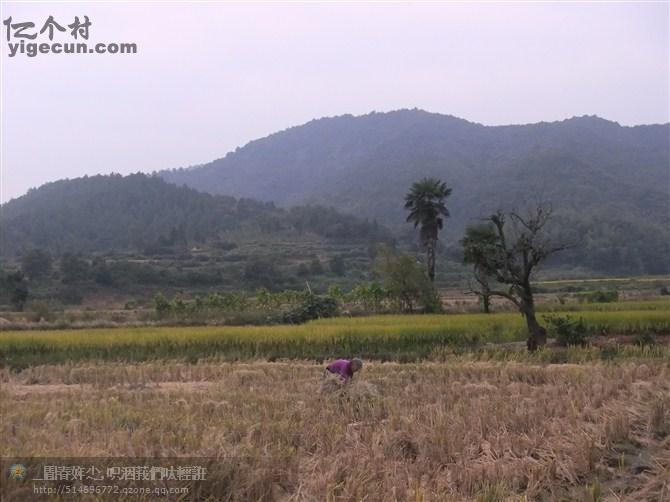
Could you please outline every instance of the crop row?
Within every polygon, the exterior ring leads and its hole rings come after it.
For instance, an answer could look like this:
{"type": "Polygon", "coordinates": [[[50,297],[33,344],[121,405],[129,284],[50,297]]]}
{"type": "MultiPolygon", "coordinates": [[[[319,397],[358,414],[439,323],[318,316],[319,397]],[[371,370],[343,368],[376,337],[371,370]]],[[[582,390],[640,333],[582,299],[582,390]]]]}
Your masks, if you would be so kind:
{"type": "MultiPolygon", "coordinates": [[[[414,360],[427,357],[437,349],[446,347],[463,348],[479,346],[483,344],[519,341],[526,337],[524,322],[520,315],[511,313],[490,314],[473,314],[409,316],[382,316],[324,319],[297,326],[187,327],[157,327],[80,330],[0,332],[0,366],[20,367],[39,364],[87,360],[139,361],[157,359],[177,359],[192,360],[211,358],[226,360],[249,359],[316,359],[352,355],[383,360],[414,360]]],[[[637,311],[581,312],[573,314],[583,319],[590,335],[651,333],[670,334],[670,311],[637,311]]]]}

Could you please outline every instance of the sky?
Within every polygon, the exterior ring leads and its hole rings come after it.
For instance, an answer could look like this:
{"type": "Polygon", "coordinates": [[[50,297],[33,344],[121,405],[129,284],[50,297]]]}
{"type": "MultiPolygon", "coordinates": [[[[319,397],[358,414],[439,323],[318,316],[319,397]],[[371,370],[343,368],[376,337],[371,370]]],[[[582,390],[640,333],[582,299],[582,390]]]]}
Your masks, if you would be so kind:
{"type": "MultiPolygon", "coordinates": [[[[1,25],[1,142],[0,201],[5,202],[49,181],[101,173],[149,172],[209,162],[257,138],[321,117],[418,107],[433,112],[449,114],[488,125],[530,123],[594,114],[627,125],[669,122],[669,3],[368,3],[364,2],[292,3],[92,3],[3,3],[1,19],[12,17],[12,23],[34,21],[38,32],[50,15],[64,27],[87,14],[91,23],[88,44],[119,42],[137,43],[137,54],[17,54],[10,58],[6,26],[1,25]]],[[[53,42],[74,42],[68,27],[65,33],[56,32],[53,42]]],[[[29,42],[51,43],[46,32],[29,42]]]]}

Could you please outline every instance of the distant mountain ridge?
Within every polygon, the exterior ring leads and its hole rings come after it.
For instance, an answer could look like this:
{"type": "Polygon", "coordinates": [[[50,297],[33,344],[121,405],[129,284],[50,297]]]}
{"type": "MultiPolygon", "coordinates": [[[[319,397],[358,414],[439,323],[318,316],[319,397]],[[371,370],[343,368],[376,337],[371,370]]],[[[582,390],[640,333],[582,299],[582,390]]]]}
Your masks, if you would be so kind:
{"type": "MultiPolygon", "coordinates": [[[[466,218],[473,200],[480,200],[483,190],[491,201],[491,187],[501,192],[496,198],[505,201],[504,189],[515,193],[541,189],[560,195],[563,186],[551,188],[555,172],[577,176],[573,182],[595,190],[604,182],[623,188],[632,197],[642,195],[656,205],[666,203],[669,159],[668,124],[627,127],[600,118],[586,116],[557,122],[506,126],[485,126],[454,117],[415,110],[403,110],[355,117],[349,115],[315,120],[254,141],[209,164],[158,173],[167,180],[204,191],[271,201],[284,205],[317,201],[393,224],[401,223],[404,215],[399,199],[412,181],[421,175],[439,176],[454,188],[452,216],[456,219],[466,218]],[[594,173],[599,182],[593,186],[594,173]],[[547,186],[530,187],[530,183],[547,186]]],[[[622,202],[619,196],[610,201],[622,202]]]]}
{"type": "MultiPolygon", "coordinates": [[[[445,230],[444,240],[452,243],[461,237],[465,225],[498,208],[511,208],[538,197],[551,201],[565,224],[584,229],[592,247],[620,249],[619,267],[624,265],[641,247],[668,248],[658,240],[670,240],[668,198],[670,151],[670,125],[666,124],[628,127],[594,116],[577,117],[561,121],[521,125],[486,126],[451,116],[416,110],[402,110],[354,117],[349,115],[314,120],[251,142],[220,159],[192,168],[159,172],[165,180],[212,193],[229,194],[275,202],[282,206],[316,202],[400,228],[404,224],[403,195],[412,182],[423,176],[437,176],[454,189],[448,204],[452,215],[445,230]],[[628,243],[629,235],[635,235],[642,243],[628,243]],[[620,227],[627,230],[615,235],[620,227]]],[[[662,263],[632,266],[634,270],[668,269],[667,260],[662,263]]]]}
{"type": "Polygon", "coordinates": [[[292,237],[307,233],[338,241],[380,242],[391,239],[386,223],[406,242],[416,242],[403,207],[403,197],[412,182],[427,175],[443,178],[454,191],[447,202],[451,215],[440,237],[444,248],[441,256],[460,261],[458,242],[466,225],[497,209],[522,209],[525,203],[541,199],[551,202],[557,213],[553,231],[558,238],[578,239],[579,247],[561,254],[554,264],[585,269],[602,274],[670,274],[669,124],[627,127],[596,117],[580,117],[558,122],[511,126],[485,126],[457,118],[414,110],[320,119],[259,139],[212,163],[198,167],[160,172],[159,176],[131,175],[94,176],[48,183],[0,207],[0,256],[16,255],[32,247],[44,247],[57,254],[65,251],[150,250],[167,243],[217,242],[225,234],[292,237]]]}

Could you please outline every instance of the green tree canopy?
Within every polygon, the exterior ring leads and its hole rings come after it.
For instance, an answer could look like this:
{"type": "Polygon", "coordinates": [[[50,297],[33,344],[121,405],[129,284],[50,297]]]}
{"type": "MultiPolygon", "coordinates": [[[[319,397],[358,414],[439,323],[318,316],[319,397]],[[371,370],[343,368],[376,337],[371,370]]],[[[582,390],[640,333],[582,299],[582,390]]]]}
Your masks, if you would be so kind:
{"type": "Polygon", "coordinates": [[[446,183],[436,178],[424,178],[413,184],[405,197],[405,209],[409,211],[407,221],[413,223],[415,227],[420,227],[420,243],[426,249],[427,259],[427,270],[430,280],[434,282],[435,274],[435,250],[439,232],[443,227],[444,219],[449,217],[449,212],[446,206],[445,200],[451,194],[452,189],[447,187],[446,183]]]}
{"type": "Polygon", "coordinates": [[[390,298],[401,310],[412,313],[420,307],[426,312],[437,312],[441,310],[441,303],[438,293],[422,267],[414,257],[402,254],[398,256],[385,248],[378,256],[376,264],[376,271],[380,275],[384,287],[387,291],[390,298]]]}

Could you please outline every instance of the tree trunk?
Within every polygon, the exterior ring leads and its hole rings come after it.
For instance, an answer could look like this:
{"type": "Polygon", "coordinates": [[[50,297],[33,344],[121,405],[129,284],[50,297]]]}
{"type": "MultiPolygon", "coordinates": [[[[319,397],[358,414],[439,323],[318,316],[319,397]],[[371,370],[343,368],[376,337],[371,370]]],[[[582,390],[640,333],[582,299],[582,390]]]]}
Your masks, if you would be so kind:
{"type": "Polygon", "coordinates": [[[426,243],[427,266],[427,270],[430,281],[434,283],[435,277],[435,239],[428,239],[426,243]]]}
{"type": "Polygon", "coordinates": [[[529,351],[534,351],[546,344],[547,334],[546,329],[539,324],[536,319],[534,313],[531,315],[526,315],[526,321],[528,330],[527,347],[529,351]]]}
{"type": "Polygon", "coordinates": [[[536,318],[533,298],[530,284],[526,284],[522,295],[520,308],[521,312],[525,318],[528,330],[527,347],[529,351],[534,351],[546,344],[547,334],[546,329],[539,324],[536,318]]]}
{"type": "Polygon", "coordinates": [[[414,310],[413,305],[411,298],[407,297],[405,297],[404,300],[404,310],[409,313],[413,313],[414,310]]]}
{"type": "Polygon", "coordinates": [[[482,294],[481,296],[483,307],[484,313],[489,314],[490,312],[490,296],[487,294],[482,294]]]}

